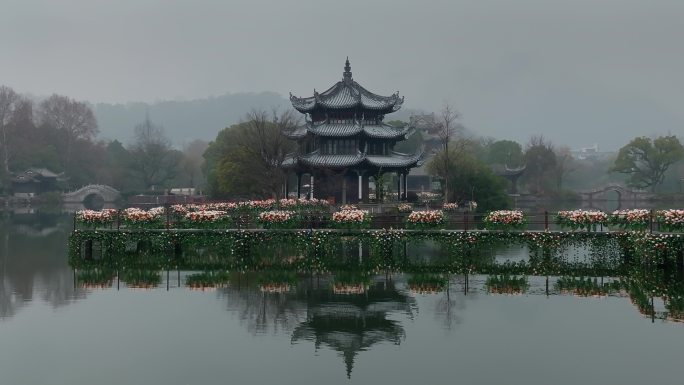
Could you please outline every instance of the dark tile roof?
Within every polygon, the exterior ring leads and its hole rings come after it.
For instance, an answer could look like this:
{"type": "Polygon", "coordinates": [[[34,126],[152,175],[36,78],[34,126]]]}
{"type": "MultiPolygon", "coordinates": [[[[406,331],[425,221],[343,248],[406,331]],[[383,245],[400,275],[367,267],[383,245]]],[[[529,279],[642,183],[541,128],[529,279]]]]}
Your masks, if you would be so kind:
{"type": "Polygon", "coordinates": [[[285,135],[293,139],[301,139],[309,133],[313,135],[325,137],[345,137],[354,136],[363,132],[367,136],[372,138],[397,139],[406,136],[411,130],[408,126],[404,128],[397,128],[383,123],[370,125],[362,125],[358,122],[342,123],[326,123],[314,124],[308,121],[305,126],[301,126],[292,131],[284,132],[285,135]]]}
{"type": "Polygon", "coordinates": [[[351,76],[350,68],[346,67],[343,76],[343,80],[336,83],[331,87],[325,91],[321,93],[314,91],[314,96],[310,97],[300,98],[290,94],[290,99],[294,108],[301,112],[311,112],[317,108],[332,109],[345,109],[359,107],[365,109],[381,111],[385,113],[397,111],[402,105],[404,98],[399,96],[398,92],[389,96],[383,96],[372,93],[353,80],[351,76]]]}
{"type": "Polygon", "coordinates": [[[370,165],[381,167],[414,167],[418,165],[422,158],[423,152],[422,150],[415,154],[405,154],[393,152],[389,155],[369,155],[359,152],[357,154],[341,155],[325,155],[321,154],[317,151],[304,155],[288,157],[283,163],[283,167],[291,167],[299,163],[307,166],[318,167],[347,167],[360,165],[364,162],[370,165]]]}
{"type": "Polygon", "coordinates": [[[419,162],[422,158],[422,151],[412,155],[393,152],[387,156],[370,155],[366,157],[367,162],[375,166],[382,167],[415,167],[419,162]]]}

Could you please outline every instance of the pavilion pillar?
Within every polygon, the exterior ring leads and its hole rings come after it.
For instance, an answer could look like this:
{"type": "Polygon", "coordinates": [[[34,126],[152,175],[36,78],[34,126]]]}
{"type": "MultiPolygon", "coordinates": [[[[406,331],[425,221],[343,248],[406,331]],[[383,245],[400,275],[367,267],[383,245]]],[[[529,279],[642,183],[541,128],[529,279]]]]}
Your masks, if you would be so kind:
{"type": "Polygon", "coordinates": [[[361,199],[363,203],[368,203],[369,201],[369,179],[370,179],[369,175],[365,174],[361,175],[362,181],[361,185],[362,187],[362,192],[361,199]]]}
{"type": "Polygon", "coordinates": [[[408,172],[404,172],[404,180],[403,178],[404,185],[403,189],[404,193],[404,196],[403,197],[406,202],[408,199],[408,184],[407,182],[408,172]]]}
{"type": "Polygon", "coordinates": [[[359,173],[358,176],[358,201],[361,202],[363,201],[362,190],[363,192],[363,180],[362,173],[359,173]]]}
{"type": "Polygon", "coordinates": [[[313,199],[314,197],[314,177],[313,173],[311,174],[310,175],[310,184],[309,199],[313,199]]]}
{"type": "Polygon", "coordinates": [[[297,179],[297,184],[296,189],[297,199],[300,199],[301,197],[300,193],[301,183],[302,174],[301,173],[297,173],[296,175],[297,179]]]}
{"type": "Polygon", "coordinates": [[[402,176],[401,172],[397,172],[397,200],[400,201],[401,201],[401,195],[402,197],[401,190],[401,176],[402,176]]]}
{"type": "Polygon", "coordinates": [[[289,174],[286,173],[285,178],[284,185],[284,189],[285,199],[289,199],[289,174]]]}
{"type": "MultiPolygon", "coordinates": [[[[364,202],[363,196],[364,188],[364,177],[365,171],[359,170],[354,170],[357,175],[357,202],[364,202]]],[[[366,194],[368,189],[367,185],[368,181],[369,180],[365,180],[366,186],[365,184],[366,194]]],[[[366,201],[367,203],[367,198],[366,201]]]]}
{"type": "Polygon", "coordinates": [[[346,172],[342,177],[342,194],[341,201],[342,199],[342,204],[347,204],[347,177],[346,172]]]}

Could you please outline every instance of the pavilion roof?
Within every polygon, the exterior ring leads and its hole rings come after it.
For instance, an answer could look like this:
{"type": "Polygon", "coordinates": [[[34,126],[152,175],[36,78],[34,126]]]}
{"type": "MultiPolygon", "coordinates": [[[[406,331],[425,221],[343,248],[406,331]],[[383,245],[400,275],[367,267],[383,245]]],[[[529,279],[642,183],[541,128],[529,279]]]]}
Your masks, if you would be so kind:
{"type": "Polygon", "coordinates": [[[298,155],[289,156],[283,163],[283,167],[291,167],[299,164],[311,167],[345,167],[360,166],[364,164],[377,167],[414,167],[419,164],[422,159],[423,154],[422,150],[414,154],[405,154],[392,151],[389,155],[368,155],[359,151],[355,154],[336,155],[326,154],[321,154],[319,150],[303,155],[298,155]]]}
{"type": "Polygon", "coordinates": [[[314,90],[314,95],[311,97],[300,98],[290,94],[290,99],[294,108],[303,113],[311,112],[317,109],[346,109],[357,108],[380,111],[386,113],[397,111],[403,103],[404,98],[399,96],[398,92],[389,96],[383,96],[372,93],[353,80],[348,58],[347,59],[342,80],[336,83],[324,92],[319,93],[314,90]]]}
{"type": "Polygon", "coordinates": [[[284,134],[293,139],[299,139],[304,137],[308,134],[325,137],[348,137],[357,135],[362,133],[367,136],[372,138],[389,139],[404,139],[411,130],[408,126],[404,128],[397,128],[383,123],[375,124],[363,124],[359,121],[345,123],[319,123],[307,122],[307,124],[284,134]]]}

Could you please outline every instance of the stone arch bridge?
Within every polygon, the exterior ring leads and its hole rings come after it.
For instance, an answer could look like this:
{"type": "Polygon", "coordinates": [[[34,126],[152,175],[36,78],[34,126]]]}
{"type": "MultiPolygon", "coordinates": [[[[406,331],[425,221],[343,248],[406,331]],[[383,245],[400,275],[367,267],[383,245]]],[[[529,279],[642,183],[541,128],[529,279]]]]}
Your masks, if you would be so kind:
{"type": "Polygon", "coordinates": [[[112,187],[105,185],[87,185],[75,191],[64,193],[62,197],[65,203],[81,203],[92,197],[101,198],[103,202],[116,202],[120,197],[120,192],[112,187]]]}
{"type": "Polygon", "coordinates": [[[590,201],[608,200],[603,195],[609,192],[616,192],[618,197],[618,202],[629,201],[640,201],[653,199],[656,195],[646,190],[633,189],[619,184],[609,184],[595,189],[578,193],[584,201],[590,201]]]}

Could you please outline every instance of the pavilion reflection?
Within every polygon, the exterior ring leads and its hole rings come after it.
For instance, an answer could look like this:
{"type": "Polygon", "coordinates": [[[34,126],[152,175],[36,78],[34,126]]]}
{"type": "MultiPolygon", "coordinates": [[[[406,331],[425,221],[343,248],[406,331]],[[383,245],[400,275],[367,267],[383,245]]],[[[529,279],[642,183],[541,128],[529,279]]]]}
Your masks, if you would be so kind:
{"type": "MultiPolygon", "coordinates": [[[[307,308],[306,319],[292,332],[292,342],[312,341],[317,350],[323,345],[338,352],[344,359],[347,376],[350,377],[356,356],[376,344],[387,343],[400,344],[406,337],[405,330],[399,321],[387,318],[391,315],[400,314],[412,318],[415,310],[415,299],[402,290],[398,290],[393,281],[386,279],[381,281],[371,281],[365,290],[361,292],[335,290],[335,285],[332,289],[314,290],[307,298],[307,308]]],[[[358,282],[352,282],[350,288],[358,288],[358,282]]]]}
{"type": "Polygon", "coordinates": [[[399,344],[406,338],[406,332],[398,318],[402,316],[409,319],[413,317],[417,309],[415,300],[409,292],[403,288],[404,283],[395,281],[389,276],[371,276],[361,273],[341,273],[331,275],[300,277],[293,280],[292,276],[286,277],[278,285],[272,278],[267,287],[272,288],[291,286],[289,290],[264,290],[262,285],[270,279],[263,278],[269,274],[233,274],[230,286],[218,290],[219,296],[227,300],[228,310],[237,312],[239,318],[252,333],[291,333],[291,343],[313,342],[315,348],[319,350],[323,346],[339,353],[345,364],[347,376],[350,376],[357,355],[377,344],[388,343],[399,344]]]}

